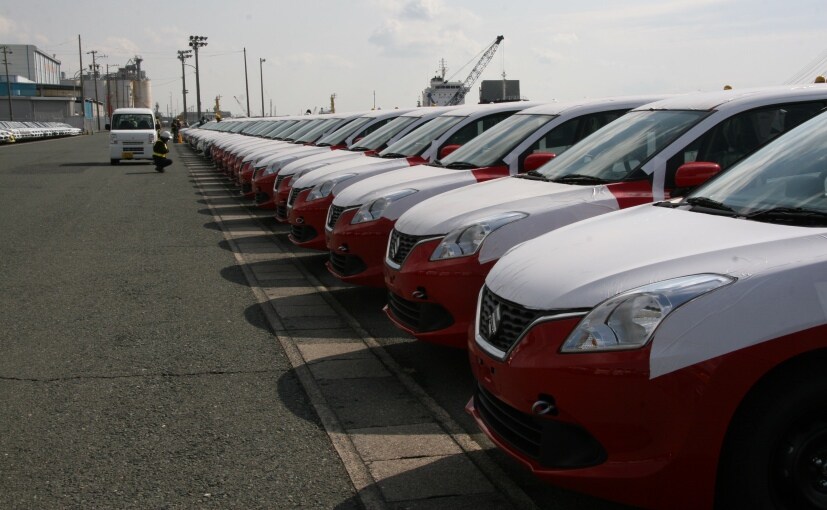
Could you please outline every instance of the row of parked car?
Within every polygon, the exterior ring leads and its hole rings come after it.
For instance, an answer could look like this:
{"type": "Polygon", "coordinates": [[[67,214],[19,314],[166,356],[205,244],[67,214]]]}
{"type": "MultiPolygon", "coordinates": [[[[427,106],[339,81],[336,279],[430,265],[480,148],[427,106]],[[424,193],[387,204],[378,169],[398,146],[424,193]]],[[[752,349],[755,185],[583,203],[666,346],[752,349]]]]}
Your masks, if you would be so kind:
{"type": "Polygon", "coordinates": [[[296,245],[329,252],[328,270],[344,282],[387,287],[389,320],[420,340],[466,349],[478,388],[466,407],[493,442],[540,477],[558,485],[643,508],[827,508],[827,194],[827,85],[818,84],[654,97],[628,97],[539,104],[529,102],[222,122],[184,130],[183,136],[240,186],[241,193],[291,226],[289,238],[296,245]]]}
{"type": "Polygon", "coordinates": [[[73,127],[68,124],[59,122],[29,122],[7,121],[0,121],[0,143],[11,143],[19,141],[25,141],[78,135],[82,133],[82,129],[73,127]]]}

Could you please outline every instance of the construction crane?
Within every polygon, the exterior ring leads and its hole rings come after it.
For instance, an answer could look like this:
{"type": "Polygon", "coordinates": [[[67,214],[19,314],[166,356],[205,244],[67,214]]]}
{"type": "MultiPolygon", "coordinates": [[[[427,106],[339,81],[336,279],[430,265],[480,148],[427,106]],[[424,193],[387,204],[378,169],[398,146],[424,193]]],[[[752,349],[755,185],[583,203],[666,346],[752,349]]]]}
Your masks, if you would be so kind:
{"type": "Polygon", "coordinates": [[[246,111],[244,105],[243,105],[238,97],[234,95],[233,98],[235,99],[239,106],[241,110],[242,114],[245,114],[249,117],[249,112],[247,112],[246,111]]]}
{"type": "Polygon", "coordinates": [[[455,94],[446,104],[447,106],[460,104],[464,99],[465,95],[469,92],[471,87],[481,74],[493,57],[499,45],[505,36],[499,35],[492,44],[485,49],[481,57],[455,94]]]}

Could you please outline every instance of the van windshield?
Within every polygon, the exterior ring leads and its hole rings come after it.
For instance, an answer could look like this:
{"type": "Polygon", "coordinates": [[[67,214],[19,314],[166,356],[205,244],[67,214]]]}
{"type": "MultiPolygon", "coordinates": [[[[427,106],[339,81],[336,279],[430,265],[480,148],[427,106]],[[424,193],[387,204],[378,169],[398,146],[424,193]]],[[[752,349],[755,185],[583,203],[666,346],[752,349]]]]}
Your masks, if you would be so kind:
{"type": "Polygon", "coordinates": [[[119,130],[139,130],[154,129],[154,125],[152,115],[141,113],[122,114],[113,114],[112,129],[119,130]]]}

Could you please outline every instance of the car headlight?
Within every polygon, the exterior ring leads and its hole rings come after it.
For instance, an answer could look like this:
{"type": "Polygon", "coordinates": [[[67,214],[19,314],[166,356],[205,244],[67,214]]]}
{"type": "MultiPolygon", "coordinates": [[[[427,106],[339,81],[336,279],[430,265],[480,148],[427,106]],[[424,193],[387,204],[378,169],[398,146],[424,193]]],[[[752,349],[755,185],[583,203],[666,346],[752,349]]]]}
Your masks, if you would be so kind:
{"type": "Polygon", "coordinates": [[[351,173],[349,174],[344,174],[331,179],[327,180],[320,184],[313,187],[308,195],[307,202],[324,198],[330,195],[335,185],[356,175],[357,174],[351,173]]]}
{"type": "Polygon", "coordinates": [[[370,202],[364,204],[357,210],[350,224],[355,224],[377,220],[391,203],[401,199],[418,191],[414,189],[406,188],[385,195],[370,202]]]}
{"type": "Polygon", "coordinates": [[[276,163],[272,163],[268,165],[267,166],[262,175],[264,176],[271,175],[276,172],[278,171],[278,166],[276,163]]]}
{"type": "Polygon", "coordinates": [[[482,219],[471,225],[458,228],[447,234],[433,252],[430,258],[431,261],[435,261],[467,256],[476,253],[484,240],[490,233],[507,224],[526,217],[527,213],[517,212],[509,212],[502,214],[482,219]]]}
{"type": "Polygon", "coordinates": [[[716,274],[701,274],[681,277],[654,283],[621,293],[600,303],[585,316],[559,349],[563,353],[596,352],[615,350],[634,349],[646,345],[661,322],[673,311],[685,303],[725,285],[732,284],[736,280],[730,277],[716,274]]]}

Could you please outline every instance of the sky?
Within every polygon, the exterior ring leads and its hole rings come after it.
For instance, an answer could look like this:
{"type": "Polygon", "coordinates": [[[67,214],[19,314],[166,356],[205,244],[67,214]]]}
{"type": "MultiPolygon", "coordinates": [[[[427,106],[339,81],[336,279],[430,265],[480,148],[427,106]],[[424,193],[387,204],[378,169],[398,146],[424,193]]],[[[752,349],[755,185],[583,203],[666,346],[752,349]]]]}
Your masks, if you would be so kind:
{"type": "MultiPolygon", "coordinates": [[[[90,51],[97,51],[98,63],[118,68],[138,56],[152,84],[152,96],[162,112],[180,112],[183,107],[181,65],[176,52],[188,49],[189,35],[207,36],[207,45],[198,51],[202,110],[211,109],[219,95],[221,109],[239,115],[245,113],[248,98],[252,116],[262,114],[262,88],[265,114],[287,115],[328,107],[333,93],[337,111],[360,111],[374,108],[413,107],[445,58],[448,79],[464,81],[483,51],[501,34],[504,42],[467,96],[466,103],[476,103],[481,80],[520,79],[521,95],[530,100],[547,101],[635,94],[677,93],[786,84],[812,81],[817,74],[827,72],[827,32],[824,28],[824,0],[623,0],[577,0],[371,0],[165,1],[32,0],[0,4],[0,44],[32,44],[60,60],[67,77],[79,70],[78,35],[81,39],[83,66],[91,63],[90,51]]],[[[195,69],[185,66],[189,108],[196,105],[195,69]]]]}

